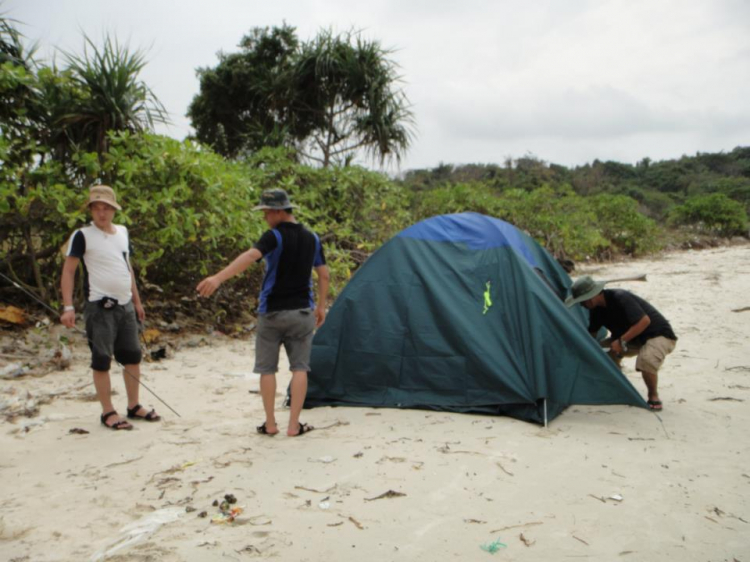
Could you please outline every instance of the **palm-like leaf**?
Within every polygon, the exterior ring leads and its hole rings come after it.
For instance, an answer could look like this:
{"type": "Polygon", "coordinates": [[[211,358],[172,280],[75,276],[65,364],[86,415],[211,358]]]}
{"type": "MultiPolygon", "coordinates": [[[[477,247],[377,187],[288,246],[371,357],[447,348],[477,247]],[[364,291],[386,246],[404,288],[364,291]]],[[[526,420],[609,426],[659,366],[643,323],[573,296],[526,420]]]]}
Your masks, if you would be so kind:
{"type": "Polygon", "coordinates": [[[167,123],[167,112],[151,90],[139,79],[139,75],[146,63],[144,53],[140,51],[132,52],[107,36],[100,50],[87,36],[83,55],[64,54],[73,80],[83,94],[71,110],[60,118],[60,123],[66,128],[71,139],[88,148],[94,148],[100,155],[107,151],[107,132],[112,131],[138,131],[152,129],[155,123],[167,123]]]}

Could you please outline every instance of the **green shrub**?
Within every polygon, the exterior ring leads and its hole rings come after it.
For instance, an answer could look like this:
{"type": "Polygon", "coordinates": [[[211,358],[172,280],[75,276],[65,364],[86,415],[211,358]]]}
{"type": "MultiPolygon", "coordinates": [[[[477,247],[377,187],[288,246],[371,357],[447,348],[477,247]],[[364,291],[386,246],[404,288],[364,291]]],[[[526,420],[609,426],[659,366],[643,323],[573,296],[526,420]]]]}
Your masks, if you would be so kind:
{"type": "Polygon", "coordinates": [[[687,199],[684,204],[674,208],[670,215],[670,223],[676,225],[688,225],[696,227],[700,230],[726,237],[738,235],[747,236],[748,232],[748,216],[743,205],[721,193],[715,193],[710,195],[696,196],[687,199]]]}

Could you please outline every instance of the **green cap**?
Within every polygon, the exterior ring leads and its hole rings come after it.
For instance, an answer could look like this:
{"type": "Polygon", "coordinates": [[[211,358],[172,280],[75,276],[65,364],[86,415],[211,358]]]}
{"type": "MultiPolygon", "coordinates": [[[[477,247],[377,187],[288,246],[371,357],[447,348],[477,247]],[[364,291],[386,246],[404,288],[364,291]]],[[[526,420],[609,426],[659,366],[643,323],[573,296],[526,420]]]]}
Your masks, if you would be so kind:
{"type": "Polygon", "coordinates": [[[590,299],[599,294],[603,289],[605,285],[605,281],[595,281],[591,276],[584,276],[577,279],[573,284],[571,288],[572,295],[565,300],[565,305],[569,307],[580,302],[590,299]]]}
{"type": "Polygon", "coordinates": [[[264,210],[268,209],[277,210],[289,209],[297,207],[290,202],[289,197],[285,190],[276,188],[264,191],[261,196],[260,204],[253,207],[253,210],[264,210]]]}

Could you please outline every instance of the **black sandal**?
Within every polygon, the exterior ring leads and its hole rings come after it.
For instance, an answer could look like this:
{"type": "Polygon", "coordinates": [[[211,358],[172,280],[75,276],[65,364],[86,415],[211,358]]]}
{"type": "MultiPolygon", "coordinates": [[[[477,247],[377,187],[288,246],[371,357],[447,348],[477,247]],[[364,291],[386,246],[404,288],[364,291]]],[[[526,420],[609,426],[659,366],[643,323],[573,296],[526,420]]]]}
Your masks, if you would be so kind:
{"type": "Polygon", "coordinates": [[[293,436],[294,437],[301,436],[315,429],[314,427],[308,424],[299,422],[299,433],[293,436]]]}
{"type": "Polygon", "coordinates": [[[136,415],[136,413],[143,407],[139,404],[138,404],[132,408],[127,408],[127,417],[130,419],[143,420],[151,422],[161,421],[161,417],[157,414],[154,409],[150,411],[145,415],[136,415]]]}
{"type": "Polygon", "coordinates": [[[117,411],[112,411],[107,413],[100,416],[101,423],[106,427],[113,430],[132,430],[133,426],[128,422],[124,420],[121,420],[111,425],[107,424],[106,420],[112,416],[117,415],[117,411]]]}
{"type": "Polygon", "coordinates": [[[256,430],[259,434],[271,436],[271,437],[276,435],[279,432],[273,433],[268,432],[268,430],[266,426],[266,422],[265,422],[261,425],[256,427],[256,430]]]}

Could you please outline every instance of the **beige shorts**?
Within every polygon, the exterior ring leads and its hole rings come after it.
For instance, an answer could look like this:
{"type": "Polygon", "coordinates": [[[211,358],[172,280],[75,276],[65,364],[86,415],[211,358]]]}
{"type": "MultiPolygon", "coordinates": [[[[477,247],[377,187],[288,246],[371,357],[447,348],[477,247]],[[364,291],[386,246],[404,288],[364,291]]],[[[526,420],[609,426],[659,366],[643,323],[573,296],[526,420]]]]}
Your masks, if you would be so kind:
{"type": "Polygon", "coordinates": [[[648,339],[645,344],[639,349],[636,361],[635,368],[637,371],[655,374],[659,371],[667,355],[675,349],[676,341],[662,336],[648,339]]]}

